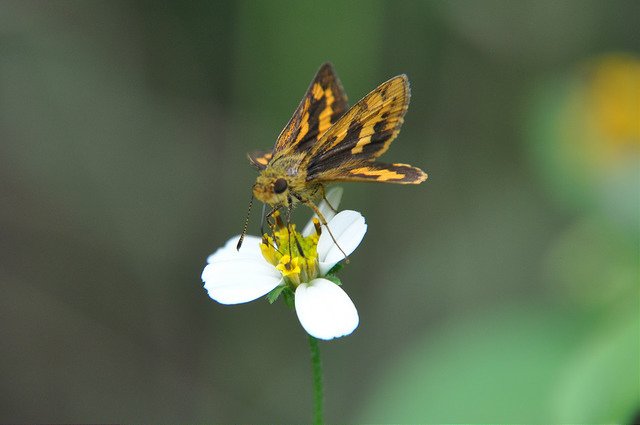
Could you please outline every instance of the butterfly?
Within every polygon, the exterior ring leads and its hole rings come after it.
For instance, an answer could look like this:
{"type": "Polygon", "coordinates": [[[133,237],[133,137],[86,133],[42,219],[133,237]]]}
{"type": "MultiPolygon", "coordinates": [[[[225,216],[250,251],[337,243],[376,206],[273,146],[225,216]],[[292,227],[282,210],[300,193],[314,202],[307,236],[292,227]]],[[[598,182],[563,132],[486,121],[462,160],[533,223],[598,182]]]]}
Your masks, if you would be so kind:
{"type": "MultiPolygon", "coordinates": [[[[404,74],[394,77],[383,83],[350,108],[343,88],[331,64],[327,62],[321,66],[293,115],[278,137],[272,151],[255,151],[248,154],[249,161],[260,171],[253,188],[253,196],[273,208],[272,212],[286,207],[288,212],[297,203],[305,204],[315,212],[322,224],[326,226],[326,221],[315,204],[315,200],[325,196],[324,184],[335,182],[360,181],[405,184],[418,184],[427,180],[427,174],[419,168],[400,163],[384,163],[376,161],[389,147],[398,134],[408,108],[410,93],[408,78],[404,74]]],[[[238,243],[238,249],[242,242],[242,236],[238,243]]],[[[245,221],[244,237],[247,225],[245,221]]]]}

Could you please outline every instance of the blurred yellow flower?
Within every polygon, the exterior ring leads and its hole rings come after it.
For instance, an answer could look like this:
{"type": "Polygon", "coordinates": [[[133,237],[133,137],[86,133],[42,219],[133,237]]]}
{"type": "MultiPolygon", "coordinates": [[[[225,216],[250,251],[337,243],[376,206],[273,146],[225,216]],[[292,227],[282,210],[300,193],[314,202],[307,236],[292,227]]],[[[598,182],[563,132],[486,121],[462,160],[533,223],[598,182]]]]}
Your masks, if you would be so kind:
{"type": "Polygon", "coordinates": [[[595,206],[617,221],[630,224],[636,221],[638,184],[637,177],[640,170],[640,58],[629,54],[614,53],[592,59],[577,71],[557,80],[547,80],[537,87],[533,97],[530,121],[530,148],[550,191],[558,195],[560,202],[581,208],[595,206]]]}
{"type": "Polygon", "coordinates": [[[592,176],[619,166],[626,161],[629,155],[637,155],[640,147],[640,60],[632,56],[619,54],[613,54],[596,59],[588,64],[583,78],[579,78],[572,87],[560,113],[560,143],[566,144],[566,153],[583,162],[592,176]]]}
{"type": "Polygon", "coordinates": [[[602,58],[594,64],[594,68],[591,74],[588,89],[588,108],[589,116],[600,136],[612,146],[618,149],[634,146],[636,150],[640,144],[640,60],[631,56],[619,55],[613,55],[602,58]]]}

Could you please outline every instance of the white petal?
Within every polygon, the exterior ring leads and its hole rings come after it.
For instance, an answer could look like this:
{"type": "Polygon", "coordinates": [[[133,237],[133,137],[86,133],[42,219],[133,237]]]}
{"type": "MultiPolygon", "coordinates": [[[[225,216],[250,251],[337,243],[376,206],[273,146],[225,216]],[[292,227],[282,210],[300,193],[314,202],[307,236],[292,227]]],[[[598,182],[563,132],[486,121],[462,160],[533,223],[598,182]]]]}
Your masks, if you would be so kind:
{"type": "Polygon", "coordinates": [[[309,283],[300,284],[297,288],[295,294],[295,307],[298,318],[302,326],[310,335],[323,340],[328,340],[351,334],[358,325],[359,319],[357,311],[352,301],[340,286],[326,279],[320,278],[313,280],[309,283]]]}
{"type": "Polygon", "coordinates": [[[324,229],[319,239],[317,250],[321,274],[326,274],[335,264],[344,259],[344,255],[349,255],[355,250],[362,240],[366,232],[367,228],[364,217],[359,212],[348,210],[344,210],[339,213],[330,221],[328,225],[339,246],[335,245],[327,229],[324,229]],[[340,250],[339,247],[344,251],[344,254],[340,250]]]}
{"type": "Polygon", "coordinates": [[[265,295],[282,283],[282,277],[280,272],[263,258],[255,259],[240,256],[236,258],[228,258],[208,264],[203,271],[202,279],[210,297],[221,304],[235,304],[249,302],[265,295]]]}
{"type": "Polygon", "coordinates": [[[207,263],[211,263],[215,261],[226,259],[251,258],[256,259],[263,258],[258,244],[261,242],[261,238],[254,236],[246,235],[241,248],[239,252],[236,248],[240,235],[236,235],[228,240],[225,245],[217,250],[207,258],[207,263]]]}
{"type": "MultiPolygon", "coordinates": [[[[340,203],[343,192],[343,189],[340,187],[333,187],[327,191],[325,198],[327,198],[322,200],[318,206],[318,208],[324,217],[327,222],[331,221],[336,214],[336,212],[340,203]],[[326,204],[328,200],[330,205],[326,204]]],[[[311,220],[307,223],[301,234],[304,236],[308,236],[312,234],[314,230],[313,218],[317,218],[317,214],[314,214],[311,220]]]]}

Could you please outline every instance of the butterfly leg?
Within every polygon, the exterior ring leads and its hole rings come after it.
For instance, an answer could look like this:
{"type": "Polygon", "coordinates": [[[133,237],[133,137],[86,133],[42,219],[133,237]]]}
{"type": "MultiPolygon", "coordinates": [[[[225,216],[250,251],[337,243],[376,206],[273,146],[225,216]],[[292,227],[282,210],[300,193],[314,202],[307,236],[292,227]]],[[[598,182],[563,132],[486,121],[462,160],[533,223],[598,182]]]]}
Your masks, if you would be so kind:
{"type": "MultiPolygon", "coordinates": [[[[288,234],[289,252],[292,258],[293,256],[293,252],[291,248],[291,238],[292,234],[290,230],[291,212],[294,204],[290,196],[288,199],[286,221],[287,228],[288,234]]],[[[305,259],[304,251],[298,238],[299,234],[300,233],[294,232],[293,237],[297,249],[299,254],[305,259]]]]}
{"type": "Polygon", "coordinates": [[[334,208],[326,197],[326,191],[324,185],[321,185],[319,186],[322,194],[322,198],[332,211],[336,214],[337,214],[337,210],[334,208]]]}
{"type": "MultiPolygon", "coordinates": [[[[276,229],[283,227],[284,225],[280,216],[280,207],[273,207],[269,213],[265,215],[263,213],[263,221],[264,223],[265,220],[271,232],[271,236],[273,240],[276,240],[276,234],[275,236],[276,229]]],[[[263,236],[265,233],[263,229],[263,223],[261,225],[261,232],[263,236]]],[[[264,205],[263,210],[264,212],[264,205]]]]}
{"type": "MultiPolygon", "coordinates": [[[[260,228],[260,235],[264,235],[264,223],[267,216],[265,213],[266,209],[266,204],[263,204],[262,207],[261,217],[260,228]]],[[[269,214],[269,216],[273,213],[273,209],[269,214]]]]}
{"type": "Polygon", "coordinates": [[[318,217],[321,223],[327,230],[330,236],[335,244],[342,253],[345,259],[345,263],[349,263],[349,259],[345,252],[340,246],[332,233],[324,216],[320,211],[318,207],[310,200],[301,198],[294,194],[299,201],[304,204],[311,208],[318,217]]]}
{"type": "Polygon", "coordinates": [[[277,218],[272,224],[271,220],[276,212],[278,211],[278,208],[272,208],[272,209],[269,213],[265,215],[264,213],[265,209],[265,207],[263,204],[263,213],[260,228],[261,234],[265,234],[264,229],[263,227],[265,222],[266,222],[273,234],[273,230],[276,224],[277,218]]]}
{"type": "Polygon", "coordinates": [[[291,247],[291,232],[290,228],[291,228],[290,224],[291,212],[291,207],[293,203],[291,198],[289,196],[287,199],[288,202],[287,205],[286,224],[288,236],[288,245],[290,256],[292,259],[293,257],[291,247]]]}

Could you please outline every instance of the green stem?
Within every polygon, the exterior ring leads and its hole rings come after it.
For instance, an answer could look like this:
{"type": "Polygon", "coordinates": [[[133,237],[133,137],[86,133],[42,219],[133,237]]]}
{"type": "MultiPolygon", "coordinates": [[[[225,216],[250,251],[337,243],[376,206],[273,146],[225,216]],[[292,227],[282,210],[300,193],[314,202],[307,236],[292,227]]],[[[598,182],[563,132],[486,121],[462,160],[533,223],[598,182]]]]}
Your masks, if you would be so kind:
{"type": "Polygon", "coordinates": [[[318,344],[318,340],[310,335],[308,335],[311,355],[314,391],[314,425],[323,425],[323,383],[322,368],[318,344]]]}

